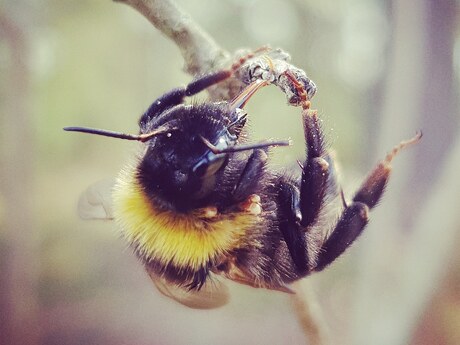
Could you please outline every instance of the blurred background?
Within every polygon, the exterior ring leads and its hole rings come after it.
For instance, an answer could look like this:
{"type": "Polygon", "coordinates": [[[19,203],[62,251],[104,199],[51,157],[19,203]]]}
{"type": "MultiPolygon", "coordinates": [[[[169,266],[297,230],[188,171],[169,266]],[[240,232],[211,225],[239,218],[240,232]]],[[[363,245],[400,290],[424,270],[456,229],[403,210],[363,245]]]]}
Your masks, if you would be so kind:
{"type": "MultiPolygon", "coordinates": [[[[135,133],[138,117],[158,95],[191,79],[182,69],[183,63],[179,50],[134,9],[110,1],[2,0],[0,8],[0,344],[61,345],[94,344],[308,344],[295,315],[288,295],[231,284],[232,301],[221,309],[206,311],[188,309],[159,295],[111,222],[89,222],[78,219],[76,207],[80,193],[97,180],[114,177],[138,148],[134,143],[63,132],[63,126],[78,125],[135,133]]],[[[370,168],[396,144],[423,129],[423,141],[395,158],[393,176],[382,204],[372,213],[372,220],[359,242],[329,269],[306,280],[307,287],[315,296],[333,344],[460,344],[460,250],[460,223],[457,209],[460,202],[460,157],[458,91],[460,70],[459,1],[449,0],[353,0],[331,1],[297,0],[176,0],[227,51],[267,44],[290,51],[293,63],[304,70],[319,86],[313,104],[319,111],[329,143],[336,153],[345,193],[350,196],[370,168]]],[[[294,147],[276,149],[273,166],[289,166],[304,153],[299,109],[287,107],[284,96],[275,87],[262,89],[248,105],[255,140],[270,137],[294,139],[294,147]]]]}

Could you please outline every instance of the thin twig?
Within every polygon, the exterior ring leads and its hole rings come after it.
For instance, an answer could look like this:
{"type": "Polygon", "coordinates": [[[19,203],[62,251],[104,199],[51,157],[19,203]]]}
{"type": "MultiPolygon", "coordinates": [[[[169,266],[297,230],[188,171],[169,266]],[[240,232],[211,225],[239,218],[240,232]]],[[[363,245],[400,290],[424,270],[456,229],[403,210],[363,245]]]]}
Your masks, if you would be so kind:
{"type": "Polygon", "coordinates": [[[185,62],[184,70],[191,75],[196,75],[208,72],[229,58],[229,53],[223,49],[216,43],[212,37],[203,30],[191,19],[189,15],[182,10],[173,2],[169,0],[113,0],[116,2],[122,2],[132,7],[139,12],[145,17],[160,31],[174,42],[180,50],[185,62]]]}
{"type": "Polygon", "coordinates": [[[322,317],[321,308],[317,302],[317,298],[312,289],[308,280],[304,279],[293,284],[292,287],[296,294],[291,295],[291,301],[301,327],[308,340],[308,344],[315,345],[325,345],[329,343],[327,336],[327,331],[325,327],[325,323],[322,317]]]}

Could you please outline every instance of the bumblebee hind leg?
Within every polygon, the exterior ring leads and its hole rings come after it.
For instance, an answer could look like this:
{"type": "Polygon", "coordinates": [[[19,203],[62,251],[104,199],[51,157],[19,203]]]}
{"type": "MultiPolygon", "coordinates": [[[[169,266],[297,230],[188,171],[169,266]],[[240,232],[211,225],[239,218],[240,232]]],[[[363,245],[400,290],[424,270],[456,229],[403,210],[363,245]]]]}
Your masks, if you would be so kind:
{"type": "Polygon", "coordinates": [[[386,185],[389,179],[391,171],[391,162],[398,152],[409,145],[417,142],[421,137],[421,132],[413,138],[402,142],[393,149],[370,173],[356,193],[352,200],[352,203],[346,207],[338,221],[332,233],[323,244],[316,264],[315,271],[321,271],[331,263],[345,251],[356,239],[361,233],[368,222],[368,213],[378,202],[382,196],[386,185]]]}

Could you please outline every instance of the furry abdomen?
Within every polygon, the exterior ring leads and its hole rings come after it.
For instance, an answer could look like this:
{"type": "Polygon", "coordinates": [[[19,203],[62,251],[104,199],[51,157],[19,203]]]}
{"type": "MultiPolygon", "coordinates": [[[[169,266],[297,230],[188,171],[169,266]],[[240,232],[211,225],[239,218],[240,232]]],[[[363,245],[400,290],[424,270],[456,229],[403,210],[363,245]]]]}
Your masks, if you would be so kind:
{"type": "Polygon", "coordinates": [[[239,212],[218,215],[214,217],[209,217],[200,209],[183,214],[165,210],[160,210],[146,194],[136,177],[136,168],[129,168],[122,172],[119,177],[113,193],[115,219],[121,227],[123,235],[135,250],[148,269],[174,283],[192,288],[199,287],[203,284],[210,269],[218,264],[231,252],[239,248],[247,246],[248,233],[258,221],[258,216],[239,212]]]}

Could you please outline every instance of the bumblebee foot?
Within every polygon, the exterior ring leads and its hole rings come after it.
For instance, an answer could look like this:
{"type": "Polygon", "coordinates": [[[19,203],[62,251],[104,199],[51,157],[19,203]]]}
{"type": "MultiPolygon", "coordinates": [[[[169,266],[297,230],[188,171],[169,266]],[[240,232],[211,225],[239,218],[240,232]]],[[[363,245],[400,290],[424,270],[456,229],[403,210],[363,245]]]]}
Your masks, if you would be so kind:
{"type": "Polygon", "coordinates": [[[241,210],[256,216],[261,214],[262,212],[262,208],[260,203],[261,201],[260,195],[252,194],[243,202],[238,205],[241,210]]]}
{"type": "Polygon", "coordinates": [[[415,136],[408,140],[403,141],[401,142],[392,149],[387,155],[384,160],[384,162],[389,164],[396,155],[402,150],[408,146],[412,145],[418,142],[422,137],[422,132],[420,131],[418,132],[417,132],[415,136]]]}
{"type": "Polygon", "coordinates": [[[201,218],[205,218],[208,219],[213,218],[217,216],[218,212],[217,208],[214,206],[209,206],[207,207],[202,208],[198,210],[197,211],[197,216],[201,218]]]}

